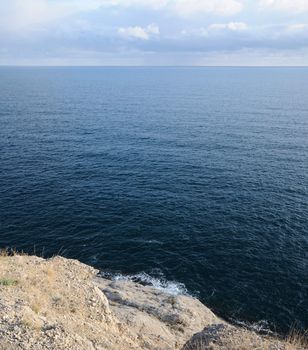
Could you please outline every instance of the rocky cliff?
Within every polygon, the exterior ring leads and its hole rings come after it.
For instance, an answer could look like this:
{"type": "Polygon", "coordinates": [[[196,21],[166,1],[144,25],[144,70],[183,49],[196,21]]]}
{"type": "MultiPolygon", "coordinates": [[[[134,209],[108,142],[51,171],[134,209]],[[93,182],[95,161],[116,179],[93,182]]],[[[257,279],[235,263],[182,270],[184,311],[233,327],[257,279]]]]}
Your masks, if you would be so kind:
{"type": "Polygon", "coordinates": [[[47,260],[39,257],[18,255],[10,256],[3,254],[0,258],[0,350],[39,350],[43,349],[62,350],[139,350],[143,349],[154,350],[169,350],[177,349],[190,350],[225,349],[303,349],[304,344],[283,342],[276,339],[262,337],[252,332],[226,324],[198,300],[187,296],[174,296],[148,286],[144,286],[128,281],[111,281],[97,276],[98,271],[77,261],[58,257],[47,260]]]}

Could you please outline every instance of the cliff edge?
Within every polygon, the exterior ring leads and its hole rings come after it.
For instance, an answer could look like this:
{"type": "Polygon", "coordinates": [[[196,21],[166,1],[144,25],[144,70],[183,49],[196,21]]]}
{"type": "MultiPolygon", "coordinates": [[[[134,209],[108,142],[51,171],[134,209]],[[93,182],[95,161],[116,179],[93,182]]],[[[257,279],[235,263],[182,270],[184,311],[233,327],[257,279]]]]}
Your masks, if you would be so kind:
{"type": "Polygon", "coordinates": [[[187,296],[174,296],[148,286],[144,286],[128,281],[111,281],[97,276],[98,271],[78,261],[57,257],[50,259],[22,255],[8,256],[4,254],[0,258],[0,350],[40,350],[44,349],[61,350],[145,350],[169,350],[173,349],[192,350],[219,349],[241,350],[252,349],[301,350],[306,347],[298,342],[284,342],[277,339],[262,337],[252,332],[229,325],[220,319],[198,300],[187,296]]]}

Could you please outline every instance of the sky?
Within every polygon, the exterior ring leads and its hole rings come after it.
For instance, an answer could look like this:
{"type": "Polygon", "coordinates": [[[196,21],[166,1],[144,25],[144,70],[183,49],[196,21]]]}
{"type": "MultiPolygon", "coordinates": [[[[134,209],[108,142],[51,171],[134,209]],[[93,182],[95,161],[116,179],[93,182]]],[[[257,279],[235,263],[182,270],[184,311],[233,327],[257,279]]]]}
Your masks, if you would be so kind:
{"type": "Polygon", "coordinates": [[[69,65],[140,66],[147,65],[232,66],[308,66],[308,0],[0,0],[0,65],[69,65]]]}

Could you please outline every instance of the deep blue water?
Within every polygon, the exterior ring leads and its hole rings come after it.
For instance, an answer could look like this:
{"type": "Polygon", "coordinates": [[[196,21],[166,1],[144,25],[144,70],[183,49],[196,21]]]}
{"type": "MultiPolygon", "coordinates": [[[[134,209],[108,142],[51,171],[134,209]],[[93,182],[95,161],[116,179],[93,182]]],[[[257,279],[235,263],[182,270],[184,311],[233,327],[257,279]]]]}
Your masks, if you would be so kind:
{"type": "Polygon", "coordinates": [[[0,247],[8,246],[48,256],[60,252],[66,256],[76,258],[105,270],[129,274],[144,272],[154,277],[184,283],[187,289],[225,318],[255,322],[266,319],[271,327],[284,331],[296,321],[306,329],[308,324],[308,69],[290,68],[0,68],[0,247]]]}

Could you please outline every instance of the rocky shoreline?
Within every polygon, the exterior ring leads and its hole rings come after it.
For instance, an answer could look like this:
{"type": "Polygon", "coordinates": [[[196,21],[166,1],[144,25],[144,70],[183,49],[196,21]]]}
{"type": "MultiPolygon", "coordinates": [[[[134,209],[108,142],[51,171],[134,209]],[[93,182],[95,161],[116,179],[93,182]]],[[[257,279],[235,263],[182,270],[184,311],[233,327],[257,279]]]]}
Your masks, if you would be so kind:
{"type": "Polygon", "coordinates": [[[183,295],[175,296],[148,286],[143,286],[130,281],[113,281],[99,277],[97,270],[76,260],[71,260],[60,257],[45,259],[34,256],[17,255],[9,256],[3,253],[0,259],[0,350],[40,350],[44,349],[63,350],[144,350],[169,350],[242,349],[302,350],[307,347],[297,339],[288,342],[273,338],[261,336],[251,331],[229,325],[218,317],[197,299],[183,295]]]}

